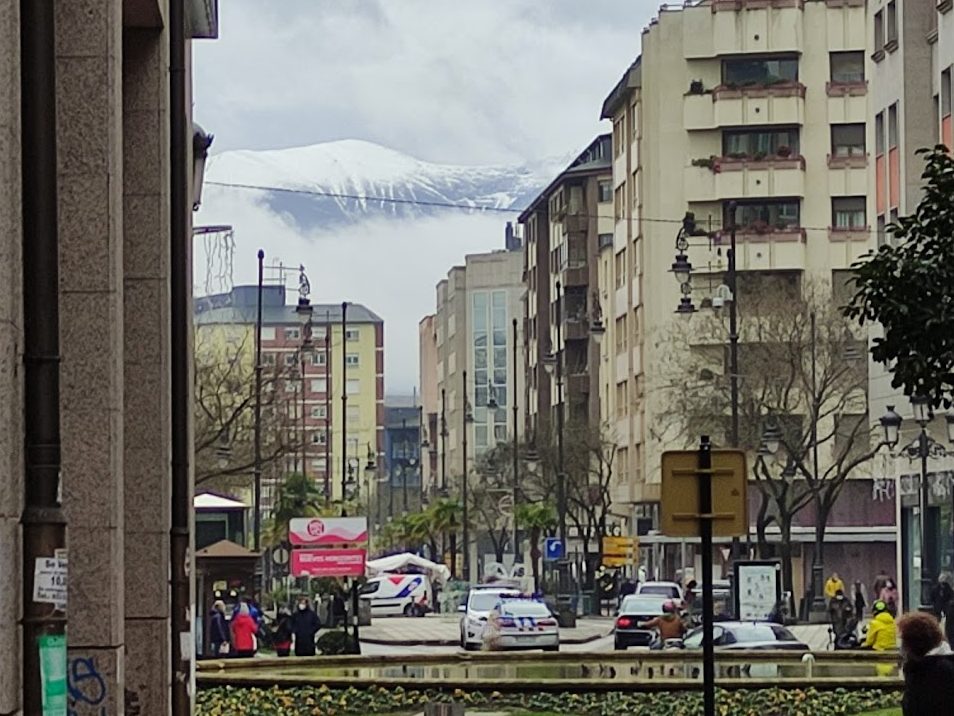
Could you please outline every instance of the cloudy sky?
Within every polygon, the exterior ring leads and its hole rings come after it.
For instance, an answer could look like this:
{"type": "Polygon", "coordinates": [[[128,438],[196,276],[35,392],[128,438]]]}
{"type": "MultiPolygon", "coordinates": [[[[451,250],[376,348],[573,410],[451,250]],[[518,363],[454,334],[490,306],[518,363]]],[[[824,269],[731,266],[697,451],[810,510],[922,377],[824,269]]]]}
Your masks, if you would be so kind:
{"type": "MultiPolygon", "coordinates": [[[[431,162],[477,165],[534,161],[578,151],[608,125],[599,121],[600,103],[638,53],[641,32],[656,6],[643,0],[475,0],[470,2],[438,0],[230,0],[220,3],[220,39],[195,43],[195,118],[215,135],[214,151],[285,148],[351,138],[370,140],[431,162]]],[[[389,391],[408,391],[416,382],[416,320],[433,309],[433,285],[468,252],[498,248],[503,226],[484,217],[462,228],[459,216],[421,226],[387,227],[377,224],[336,236],[299,236],[290,226],[239,197],[209,193],[200,220],[232,223],[236,231],[235,281],[251,281],[254,275],[254,246],[261,245],[288,263],[318,266],[318,300],[340,301],[342,290],[385,315],[388,339],[387,383],[389,391]],[[394,271],[403,264],[413,265],[414,291],[404,290],[394,271]],[[389,260],[369,269],[366,258],[371,244],[389,260]]]]}

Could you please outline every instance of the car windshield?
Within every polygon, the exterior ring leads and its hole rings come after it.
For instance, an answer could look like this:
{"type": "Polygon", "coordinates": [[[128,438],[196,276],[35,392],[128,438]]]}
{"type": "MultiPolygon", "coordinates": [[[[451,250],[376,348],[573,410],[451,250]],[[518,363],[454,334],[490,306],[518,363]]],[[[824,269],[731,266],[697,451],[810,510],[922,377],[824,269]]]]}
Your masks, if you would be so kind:
{"type": "Polygon", "coordinates": [[[640,595],[657,595],[669,597],[677,597],[678,595],[676,588],[669,585],[656,585],[648,584],[641,587],[639,591],[640,595]]]}
{"type": "Polygon", "coordinates": [[[666,599],[659,596],[647,596],[637,595],[624,598],[620,608],[620,613],[629,613],[643,615],[658,615],[663,613],[662,605],[666,599]]]}
{"type": "Polygon", "coordinates": [[[500,600],[502,595],[498,592],[492,591],[476,592],[471,594],[469,602],[469,610],[480,612],[489,612],[495,607],[500,600]]]}
{"type": "Polygon", "coordinates": [[[522,617],[550,617],[550,612],[546,605],[539,602],[527,600],[506,600],[500,603],[500,613],[505,616],[522,617]]]}

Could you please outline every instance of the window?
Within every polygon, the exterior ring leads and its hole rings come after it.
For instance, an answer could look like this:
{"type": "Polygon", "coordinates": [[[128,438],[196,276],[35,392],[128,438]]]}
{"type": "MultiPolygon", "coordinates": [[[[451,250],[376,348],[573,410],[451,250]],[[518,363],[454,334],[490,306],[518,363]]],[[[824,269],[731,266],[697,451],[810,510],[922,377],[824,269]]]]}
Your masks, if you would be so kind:
{"type": "Polygon", "coordinates": [[[347,367],[355,367],[359,366],[360,362],[359,358],[359,354],[355,353],[348,353],[345,358],[345,362],[347,367]]]}
{"type": "Polygon", "coordinates": [[[314,393],[327,393],[327,378],[319,378],[317,379],[311,379],[311,391],[314,393]]]}
{"type": "Polygon", "coordinates": [[[263,326],[261,329],[261,337],[263,341],[271,341],[275,340],[276,335],[275,326],[263,326]]]}
{"type": "Polygon", "coordinates": [[[300,340],[300,329],[296,327],[294,328],[285,328],[284,335],[286,340],[300,340]]]}
{"type": "Polygon", "coordinates": [[[861,156],[865,155],[865,124],[831,125],[831,137],[832,147],[831,152],[833,157],[861,156]]]}
{"type": "Polygon", "coordinates": [[[600,250],[614,246],[613,245],[613,234],[609,233],[604,234],[599,234],[598,239],[598,245],[600,250]]]}
{"type": "Polygon", "coordinates": [[[297,391],[298,384],[294,381],[284,381],[284,391],[287,393],[293,393],[297,391]]]}
{"type": "Polygon", "coordinates": [[[885,136],[884,129],[884,112],[878,112],[876,116],[875,129],[875,151],[878,156],[884,153],[884,140],[885,136]]]}
{"type": "Polygon", "coordinates": [[[832,83],[861,83],[865,81],[864,68],[864,53],[860,51],[830,53],[830,75],[832,83]]]}
{"type": "Polygon", "coordinates": [[[876,59],[880,59],[884,51],[884,10],[877,12],[874,17],[874,52],[876,59]]]}
{"type": "Polygon", "coordinates": [[[615,348],[617,354],[622,353],[627,349],[627,323],[625,315],[615,319],[615,348]]]}
{"type": "Polygon", "coordinates": [[[722,67],[722,83],[728,86],[761,86],[798,81],[798,57],[780,57],[782,58],[757,59],[741,58],[737,59],[723,60],[722,67]]]}
{"type": "Polygon", "coordinates": [[[293,353],[286,353],[283,357],[283,361],[285,366],[291,367],[296,365],[297,361],[297,355],[293,353]]]}
{"type": "Polygon", "coordinates": [[[327,413],[326,406],[321,405],[319,406],[313,406],[311,409],[311,417],[314,419],[327,419],[327,413]]]}
{"type": "Polygon", "coordinates": [[[889,149],[897,148],[898,144],[898,104],[897,102],[888,107],[888,143],[889,149]]]}
{"type": "Polygon", "coordinates": [[[317,340],[321,339],[322,340],[326,338],[328,334],[327,326],[324,325],[312,326],[312,335],[313,339],[317,340]]]}
{"type": "MultiPolygon", "coordinates": [[[[795,200],[783,200],[779,201],[757,202],[739,202],[736,208],[735,225],[741,228],[765,228],[782,229],[795,228],[799,226],[799,202],[795,200]]],[[[725,225],[732,225],[732,218],[728,214],[728,205],[725,206],[725,225]]]]}
{"type": "Polygon", "coordinates": [[[627,381],[623,381],[616,384],[616,413],[617,417],[625,417],[627,410],[627,402],[628,386],[627,381]]]}
{"type": "Polygon", "coordinates": [[[832,199],[832,224],[835,229],[862,229],[866,224],[866,197],[839,197],[832,199]]]}
{"type": "Polygon", "coordinates": [[[897,26],[897,5],[896,0],[892,0],[887,7],[885,35],[885,41],[884,46],[886,50],[890,51],[896,49],[898,41],[897,26]]]}
{"type": "Polygon", "coordinates": [[[611,181],[598,181],[598,202],[603,203],[612,201],[613,195],[611,181]]]}
{"type": "Polygon", "coordinates": [[[316,431],[310,433],[310,440],[311,444],[316,445],[326,445],[326,434],[322,431],[316,431]]]}
{"type": "Polygon", "coordinates": [[[615,255],[615,287],[618,289],[623,288],[626,284],[627,273],[626,266],[626,250],[624,249],[615,255]]]}
{"type": "Polygon", "coordinates": [[[274,366],[276,361],[275,353],[263,353],[262,357],[263,365],[268,366],[274,366]]]}
{"type": "Polygon", "coordinates": [[[625,204],[625,185],[621,185],[615,189],[614,198],[614,216],[617,221],[621,220],[624,216],[625,204]]]}
{"type": "Polygon", "coordinates": [[[797,155],[799,151],[799,128],[789,128],[757,130],[731,130],[723,132],[723,156],[736,158],[753,157],[761,155],[774,156],[782,156],[797,155]]]}
{"type": "Polygon", "coordinates": [[[321,352],[313,352],[311,355],[311,365],[316,366],[324,366],[326,363],[326,357],[325,353],[321,352]]]}
{"type": "Polygon", "coordinates": [[[346,334],[346,340],[350,342],[358,341],[360,336],[359,329],[355,328],[346,329],[345,336],[346,334]]]}
{"type": "Polygon", "coordinates": [[[349,405],[347,408],[347,422],[353,425],[359,423],[360,419],[360,410],[358,406],[349,405]]]}
{"type": "Polygon", "coordinates": [[[877,216],[877,242],[878,248],[886,243],[886,223],[884,215],[877,216]]]}
{"type": "Polygon", "coordinates": [[[346,382],[346,391],[347,395],[356,395],[360,394],[360,380],[356,379],[348,379],[346,382]]]}
{"type": "Polygon", "coordinates": [[[951,115],[952,111],[952,68],[948,68],[941,73],[940,100],[941,117],[945,117],[951,115]]]}
{"type": "Polygon", "coordinates": [[[320,472],[324,472],[327,466],[325,458],[319,458],[311,461],[311,465],[313,469],[320,472]]]}

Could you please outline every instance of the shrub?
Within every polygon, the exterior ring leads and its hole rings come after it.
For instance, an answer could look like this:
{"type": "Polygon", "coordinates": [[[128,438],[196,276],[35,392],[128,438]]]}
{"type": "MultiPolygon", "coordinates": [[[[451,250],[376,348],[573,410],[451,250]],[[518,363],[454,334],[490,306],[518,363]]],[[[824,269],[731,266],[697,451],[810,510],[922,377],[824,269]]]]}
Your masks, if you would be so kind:
{"type": "Polygon", "coordinates": [[[335,630],[323,633],[316,641],[316,649],[323,655],[337,655],[358,653],[354,646],[354,642],[352,637],[343,631],[335,630]]]}

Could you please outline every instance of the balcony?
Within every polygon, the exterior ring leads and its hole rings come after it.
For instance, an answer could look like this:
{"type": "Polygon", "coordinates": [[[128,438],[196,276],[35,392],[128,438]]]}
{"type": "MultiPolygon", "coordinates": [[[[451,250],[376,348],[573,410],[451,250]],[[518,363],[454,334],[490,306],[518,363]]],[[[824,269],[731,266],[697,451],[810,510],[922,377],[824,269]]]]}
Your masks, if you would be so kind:
{"type": "Polygon", "coordinates": [[[828,156],[828,172],[829,194],[833,196],[855,196],[868,194],[868,154],[863,155],[839,156],[828,156]]]}
{"type": "MultiPolygon", "coordinates": [[[[806,233],[803,229],[795,227],[779,228],[761,227],[757,229],[742,229],[737,232],[737,246],[738,256],[737,267],[739,271],[763,270],[780,271],[804,270],[806,266],[806,233]]],[[[694,272],[700,274],[724,272],[727,268],[725,252],[729,242],[729,236],[722,236],[720,240],[715,241],[708,247],[700,247],[692,252],[691,259],[694,266],[694,272]]]]}
{"type": "Polygon", "coordinates": [[[736,55],[748,53],[803,52],[803,39],[802,2],[798,0],[715,0],[711,4],[688,8],[689,12],[684,13],[683,34],[683,47],[689,59],[711,58],[721,55],[736,55]]]}
{"type": "Polygon", "coordinates": [[[826,86],[828,109],[828,122],[832,124],[861,124],[866,122],[867,102],[867,82],[853,83],[836,83],[828,82],[826,86]]]}
{"type": "Polygon", "coordinates": [[[687,167],[685,171],[684,184],[687,200],[691,202],[702,202],[729,199],[757,198],[771,196],[804,196],[805,164],[802,156],[757,158],[741,157],[712,157],[707,160],[695,160],[696,166],[687,167]]]}
{"type": "Polygon", "coordinates": [[[567,315],[564,322],[565,330],[565,340],[569,341],[576,340],[587,340],[589,337],[589,323],[585,316],[571,315],[567,315]]]}
{"type": "Polygon", "coordinates": [[[708,91],[686,94],[684,99],[683,120],[687,130],[706,130],[726,126],[765,125],[781,124],[796,125],[804,124],[805,85],[785,82],[772,85],[739,87],[722,85],[708,91]]]}

